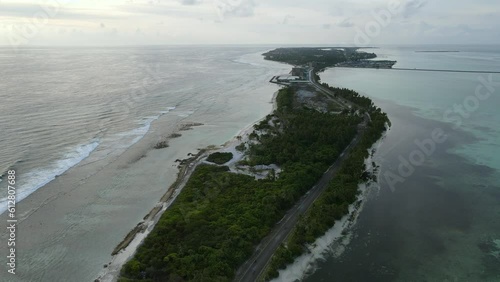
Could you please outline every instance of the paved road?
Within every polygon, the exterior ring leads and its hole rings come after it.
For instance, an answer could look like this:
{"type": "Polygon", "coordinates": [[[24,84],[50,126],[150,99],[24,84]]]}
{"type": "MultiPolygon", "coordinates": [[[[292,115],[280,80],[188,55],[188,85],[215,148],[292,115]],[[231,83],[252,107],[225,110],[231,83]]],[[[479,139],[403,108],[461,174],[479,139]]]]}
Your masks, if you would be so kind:
{"type": "MultiPolygon", "coordinates": [[[[353,147],[355,147],[361,138],[364,132],[364,126],[361,125],[357,135],[331,167],[327,170],[317,184],[300,199],[293,208],[288,211],[284,217],[275,227],[267,237],[263,239],[261,243],[257,247],[251,258],[241,266],[236,275],[235,281],[240,282],[256,282],[266,267],[272,256],[277,249],[288,236],[299,219],[300,215],[304,214],[312,205],[314,202],[323,192],[327,188],[328,184],[338,171],[342,163],[349,155],[353,147]]],[[[362,125],[366,125],[366,117],[365,120],[362,125]]]]}
{"type": "Polygon", "coordinates": [[[460,73],[473,73],[492,74],[500,74],[500,71],[493,71],[485,70],[487,71],[481,70],[452,70],[432,69],[419,69],[413,68],[415,69],[405,68],[391,68],[387,70],[392,70],[411,71],[415,71],[434,72],[441,72],[460,73]]]}
{"type": "Polygon", "coordinates": [[[335,95],[332,91],[316,82],[315,78],[314,80],[313,70],[314,69],[310,69],[309,72],[309,83],[319,91],[325,94],[336,101],[338,104],[345,108],[351,108],[355,106],[353,103],[341,97],[335,95]]]}

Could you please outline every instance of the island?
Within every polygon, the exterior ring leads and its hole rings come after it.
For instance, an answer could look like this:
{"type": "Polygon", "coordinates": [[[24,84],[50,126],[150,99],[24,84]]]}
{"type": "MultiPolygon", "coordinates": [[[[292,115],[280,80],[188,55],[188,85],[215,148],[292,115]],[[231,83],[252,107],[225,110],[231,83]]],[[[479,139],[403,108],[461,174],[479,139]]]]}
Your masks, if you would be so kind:
{"type": "Polygon", "coordinates": [[[451,50],[418,50],[414,52],[421,53],[458,53],[461,51],[451,50]]]}
{"type": "Polygon", "coordinates": [[[336,67],[357,68],[365,68],[386,69],[391,69],[397,62],[398,61],[384,60],[360,60],[356,61],[349,61],[341,63],[336,64],[336,67]]]}
{"type": "MultiPolygon", "coordinates": [[[[337,220],[349,212],[349,206],[356,202],[359,192],[358,185],[375,177],[366,171],[365,161],[371,153],[373,144],[378,141],[390,124],[388,117],[368,98],[348,89],[342,89],[319,83],[321,70],[352,59],[374,58],[374,54],[358,52],[356,48],[281,48],[263,54],[265,59],[288,63],[294,66],[291,73],[298,76],[301,83],[280,81],[282,88],[275,94],[273,111],[248,130],[237,136],[221,148],[207,148],[188,160],[183,160],[181,170],[191,173],[180,173],[178,177],[187,178],[184,185],[175,186],[180,191],[174,201],[164,212],[152,230],[120,272],[119,281],[249,281],[268,280],[276,276],[279,269],[307,250],[306,246],[333,226],[337,220]]],[[[182,179],[175,183],[184,183],[182,179]]]]}

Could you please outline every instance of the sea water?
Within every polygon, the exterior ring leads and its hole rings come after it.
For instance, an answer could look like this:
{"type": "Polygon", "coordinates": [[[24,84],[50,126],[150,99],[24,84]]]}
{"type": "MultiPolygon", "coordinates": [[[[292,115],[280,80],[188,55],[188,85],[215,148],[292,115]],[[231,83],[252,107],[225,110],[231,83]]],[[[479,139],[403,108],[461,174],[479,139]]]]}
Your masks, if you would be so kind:
{"type": "MultiPolygon", "coordinates": [[[[3,180],[0,185],[0,221],[6,223],[7,170],[15,169],[17,178],[17,254],[17,276],[6,273],[6,256],[0,257],[0,281],[92,281],[110,260],[113,249],[152,209],[177,177],[177,159],[182,159],[206,146],[223,144],[245,127],[268,114],[272,108],[271,99],[279,87],[268,82],[272,76],[290,72],[290,66],[264,60],[261,54],[274,47],[160,46],[156,47],[90,48],[0,48],[0,174],[3,180]],[[159,150],[154,149],[155,144],[167,139],[170,147],[159,150]],[[193,123],[204,124],[188,130],[180,130],[193,123]],[[174,133],[181,133],[181,137],[168,139],[174,133]]],[[[0,254],[7,254],[7,233],[4,227],[0,232],[0,254]]]]}
{"type": "MultiPolygon", "coordinates": [[[[321,74],[322,81],[334,86],[350,88],[370,97],[387,113],[392,122],[392,126],[375,156],[376,162],[380,164],[379,189],[374,189],[370,194],[355,226],[347,235],[352,239],[340,255],[334,244],[324,250],[324,256],[310,266],[307,275],[296,273],[295,278],[311,281],[500,281],[500,139],[500,74],[455,73],[335,68],[321,74]],[[433,130],[441,130],[447,137],[445,142],[428,145],[428,153],[417,145],[432,139],[433,130]],[[408,168],[401,174],[397,169],[407,161],[413,169],[408,168]],[[479,86],[484,99],[474,99],[479,86]],[[390,175],[402,176],[401,181],[394,182],[390,175]],[[454,110],[461,106],[466,110],[460,115],[454,110]],[[488,82],[490,88],[480,87],[488,82]]],[[[406,46],[370,49],[384,59],[397,60],[396,68],[412,68],[500,71],[500,46],[406,46]],[[420,53],[421,50],[452,50],[461,52],[443,53],[420,53]]]]}

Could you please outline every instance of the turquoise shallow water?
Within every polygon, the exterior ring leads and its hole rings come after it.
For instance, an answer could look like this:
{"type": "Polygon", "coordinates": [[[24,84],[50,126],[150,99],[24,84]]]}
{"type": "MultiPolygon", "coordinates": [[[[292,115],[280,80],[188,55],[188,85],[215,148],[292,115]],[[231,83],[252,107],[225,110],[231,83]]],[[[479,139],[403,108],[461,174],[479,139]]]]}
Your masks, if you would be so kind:
{"type": "MultiPolygon", "coordinates": [[[[341,256],[328,255],[325,260],[317,263],[316,268],[304,281],[426,281],[500,281],[500,147],[500,114],[497,109],[500,105],[500,75],[382,70],[352,69],[330,69],[321,75],[323,81],[336,86],[351,88],[371,97],[388,113],[393,125],[375,157],[382,169],[379,178],[380,190],[372,192],[353,232],[353,239],[341,256]],[[398,169],[404,161],[418,161],[418,151],[425,153],[416,143],[429,139],[437,128],[448,136],[444,143],[436,143],[429,155],[423,154],[423,163],[417,162],[410,174],[402,175],[398,169]],[[486,99],[474,99],[478,85],[485,85],[480,93],[492,93],[486,99]],[[390,173],[401,177],[405,181],[391,184],[390,173]],[[465,111],[459,112],[461,104],[465,111]],[[494,83],[482,83],[486,80],[494,83]]],[[[424,48],[416,46],[401,48],[385,48],[374,51],[381,57],[398,60],[396,67],[407,68],[458,69],[473,70],[500,70],[500,48],[492,46],[453,46],[460,53],[419,53],[413,52],[424,48]]]]}
{"type": "MultiPolygon", "coordinates": [[[[323,81],[332,83],[341,86],[355,89],[375,98],[393,101],[399,105],[411,107],[413,114],[424,118],[453,124],[457,129],[469,132],[481,140],[480,142],[464,145],[454,149],[473,161],[500,169],[500,118],[497,110],[500,103],[500,74],[486,75],[455,73],[446,73],[380,70],[340,69],[326,71],[322,76],[323,81]],[[483,85],[482,81],[492,81],[493,92],[486,100],[474,100],[476,88],[483,85]],[[463,113],[456,109],[457,105],[463,108],[463,113]],[[478,101],[477,105],[474,101],[478,101]]],[[[485,86],[479,93],[488,93],[485,86]]]]}

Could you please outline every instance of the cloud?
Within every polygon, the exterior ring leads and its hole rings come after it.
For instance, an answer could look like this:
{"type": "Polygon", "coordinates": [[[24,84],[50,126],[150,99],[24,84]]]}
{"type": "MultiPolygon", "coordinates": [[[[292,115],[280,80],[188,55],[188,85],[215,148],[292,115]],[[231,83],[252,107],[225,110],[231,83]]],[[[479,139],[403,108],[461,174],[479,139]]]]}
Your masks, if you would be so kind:
{"type": "Polygon", "coordinates": [[[339,27],[346,28],[353,27],[354,25],[354,23],[348,18],[345,19],[337,23],[338,28],[339,27]]]}
{"type": "Polygon", "coordinates": [[[402,14],[404,18],[408,18],[419,12],[420,9],[424,7],[427,3],[427,0],[408,0],[403,6],[402,14]]]}
{"type": "Polygon", "coordinates": [[[335,8],[331,9],[330,13],[329,14],[333,16],[343,16],[345,15],[344,8],[336,6],[335,8]]]}
{"type": "Polygon", "coordinates": [[[33,4],[11,3],[1,3],[1,10],[2,16],[23,17],[33,17],[34,14],[40,11],[41,11],[41,7],[38,5],[33,4]]]}
{"type": "Polygon", "coordinates": [[[435,26],[430,24],[425,21],[420,21],[419,25],[418,25],[420,30],[425,31],[427,31],[435,29],[435,26]]]}
{"type": "Polygon", "coordinates": [[[466,24],[459,24],[456,28],[459,34],[468,35],[469,35],[482,32],[483,31],[482,29],[474,28],[466,24]]]}
{"type": "Polygon", "coordinates": [[[116,9],[125,13],[136,16],[141,17],[145,15],[158,16],[168,16],[178,18],[193,18],[198,17],[202,14],[209,14],[213,15],[213,8],[209,11],[203,9],[199,7],[200,5],[183,4],[182,2],[170,2],[163,4],[156,4],[152,5],[136,3],[123,4],[116,7],[116,9]]]}
{"type": "Polygon", "coordinates": [[[255,0],[215,0],[215,7],[221,19],[228,17],[250,17],[254,15],[254,10],[256,6],[255,0]]]}
{"type": "Polygon", "coordinates": [[[57,6],[50,4],[44,5],[44,4],[14,3],[8,2],[10,3],[1,3],[1,12],[0,17],[29,18],[33,18],[40,14],[47,15],[51,18],[75,20],[87,20],[110,19],[119,18],[117,14],[108,13],[97,9],[83,8],[69,8],[62,6],[57,6]]]}
{"type": "MultiPolygon", "coordinates": [[[[300,44],[307,43],[337,43],[342,41],[351,42],[353,37],[353,27],[359,25],[362,29],[371,21],[375,20],[372,14],[387,8],[387,4],[393,0],[308,0],[275,0],[271,1],[257,0],[110,0],[106,1],[92,0],[0,0],[0,44],[9,44],[8,39],[11,34],[11,27],[24,28],[26,22],[30,22],[36,14],[44,11],[40,4],[59,3],[63,4],[54,16],[50,17],[47,23],[31,44],[102,44],[136,44],[193,43],[197,44],[210,43],[251,43],[255,44],[280,43],[300,44]],[[68,39],[74,27],[86,35],[77,41],[68,39]],[[326,38],[319,30],[335,30],[336,38],[326,38]],[[117,32],[115,39],[110,41],[104,37],[117,32]],[[177,32],[178,36],[166,37],[173,32],[177,32]],[[137,26],[141,28],[138,33],[143,35],[136,37],[137,26]]],[[[439,43],[454,42],[467,44],[474,42],[499,44],[500,16],[500,2],[496,0],[441,0],[437,1],[421,0],[399,0],[401,5],[397,14],[393,15],[391,23],[381,34],[378,42],[398,44],[398,42],[439,43]]]]}
{"type": "Polygon", "coordinates": [[[195,5],[201,3],[201,1],[199,0],[181,0],[181,3],[184,5],[195,5]]]}
{"type": "Polygon", "coordinates": [[[287,14],[284,18],[282,24],[286,25],[287,24],[288,24],[290,20],[294,18],[294,16],[287,14]]]}

